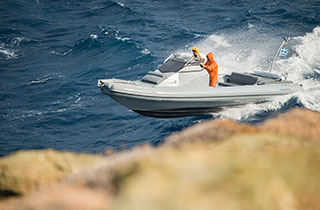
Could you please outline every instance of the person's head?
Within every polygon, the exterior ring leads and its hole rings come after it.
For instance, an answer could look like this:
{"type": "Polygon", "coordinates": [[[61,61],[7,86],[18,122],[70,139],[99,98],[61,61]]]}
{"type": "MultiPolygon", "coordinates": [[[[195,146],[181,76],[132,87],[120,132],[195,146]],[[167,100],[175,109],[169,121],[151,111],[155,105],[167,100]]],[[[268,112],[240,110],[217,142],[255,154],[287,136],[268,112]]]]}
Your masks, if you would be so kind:
{"type": "Polygon", "coordinates": [[[200,54],[199,53],[199,51],[197,47],[193,47],[192,51],[194,55],[200,54]]]}
{"type": "Polygon", "coordinates": [[[214,56],[212,52],[211,52],[206,55],[208,56],[206,56],[208,61],[212,62],[214,60],[214,56]]]}

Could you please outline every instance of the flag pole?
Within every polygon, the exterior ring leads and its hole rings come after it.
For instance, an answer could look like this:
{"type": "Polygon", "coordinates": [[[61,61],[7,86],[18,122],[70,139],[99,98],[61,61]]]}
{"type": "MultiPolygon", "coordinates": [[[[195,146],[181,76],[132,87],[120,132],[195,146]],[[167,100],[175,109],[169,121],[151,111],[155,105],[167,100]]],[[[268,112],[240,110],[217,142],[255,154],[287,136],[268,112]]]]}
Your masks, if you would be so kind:
{"type": "Polygon", "coordinates": [[[283,45],[289,44],[288,43],[289,38],[284,37],[284,40],[280,46],[273,60],[271,67],[269,71],[270,72],[273,70],[274,64],[276,60],[277,59],[281,49],[282,49],[283,45]]]}

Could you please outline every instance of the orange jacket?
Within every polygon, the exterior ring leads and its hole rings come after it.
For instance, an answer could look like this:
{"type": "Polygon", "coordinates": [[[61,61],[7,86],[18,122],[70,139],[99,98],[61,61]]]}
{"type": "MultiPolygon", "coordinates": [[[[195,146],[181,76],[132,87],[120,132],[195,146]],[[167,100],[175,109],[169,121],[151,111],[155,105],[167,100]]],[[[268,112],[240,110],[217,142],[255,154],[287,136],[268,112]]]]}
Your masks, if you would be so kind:
{"type": "Polygon", "coordinates": [[[218,64],[214,61],[213,54],[212,52],[211,52],[207,54],[207,61],[203,66],[207,71],[209,74],[209,81],[210,79],[209,86],[217,87],[216,86],[216,84],[218,80],[218,64]]]}

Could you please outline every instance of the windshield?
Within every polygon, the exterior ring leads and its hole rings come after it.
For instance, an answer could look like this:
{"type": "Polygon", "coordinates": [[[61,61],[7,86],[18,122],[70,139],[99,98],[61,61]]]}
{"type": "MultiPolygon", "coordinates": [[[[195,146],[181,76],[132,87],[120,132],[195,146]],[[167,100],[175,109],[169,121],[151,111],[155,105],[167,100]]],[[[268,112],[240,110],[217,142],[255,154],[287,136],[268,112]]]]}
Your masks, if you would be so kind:
{"type": "Polygon", "coordinates": [[[174,59],[172,59],[168,61],[162,65],[158,68],[162,73],[171,72],[177,72],[184,67],[184,65],[188,62],[176,60],[174,59]]]}
{"type": "Polygon", "coordinates": [[[165,63],[158,68],[162,73],[171,72],[177,72],[183,68],[186,64],[191,64],[198,63],[198,62],[194,60],[192,56],[190,56],[179,54],[172,54],[163,62],[165,63]]]}

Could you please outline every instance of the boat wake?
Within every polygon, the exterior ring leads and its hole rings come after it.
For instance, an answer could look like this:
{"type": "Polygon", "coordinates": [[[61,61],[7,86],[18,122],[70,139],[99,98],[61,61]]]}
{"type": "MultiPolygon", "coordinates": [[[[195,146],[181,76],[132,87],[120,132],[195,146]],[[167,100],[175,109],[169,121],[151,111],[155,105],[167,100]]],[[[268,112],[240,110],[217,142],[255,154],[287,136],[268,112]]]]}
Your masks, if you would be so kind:
{"type": "MultiPolygon", "coordinates": [[[[312,32],[307,33],[303,36],[293,37],[286,46],[289,50],[288,58],[282,59],[278,59],[275,63],[273,72],[286,76],[290,80],[302,84],[304,88],[304,92],[298,92],[288,95],[274,98],[267,103],[257,104],[249,104],[241,106],[226,108],[219,112],[211,114],[216,118],[225,117],[240,121],[251,122],[258,122],[272,116],[276,113],[285,111],[295,107],[301,107],[316,111],[320,111],[320,78],[320,28],[318,25],[312,32]]],[[[256,70],[269,71],[275,52],[281,41],[278,37],[267,36],[267,35],[258,36],[252,27],[245,32],[234,34],[211,35],[200,43],[196,43],[202,53],[205,54],[211,51],[215,54],[215,58],[219,66],[219,73],[229,73],[233,71],[242,72],[256,70]]]]}

